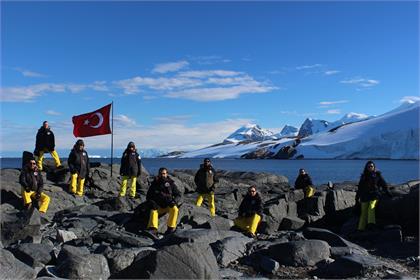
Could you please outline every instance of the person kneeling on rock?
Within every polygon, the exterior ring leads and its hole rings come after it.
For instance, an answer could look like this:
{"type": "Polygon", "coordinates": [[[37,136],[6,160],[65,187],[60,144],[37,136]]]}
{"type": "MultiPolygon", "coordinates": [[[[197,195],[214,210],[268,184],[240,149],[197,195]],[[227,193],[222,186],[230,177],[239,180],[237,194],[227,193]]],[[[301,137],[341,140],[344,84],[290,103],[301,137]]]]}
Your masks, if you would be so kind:
{"type": "Polygon", "coordinates": [[[78,139],[75,144],[69,155],[68,162],[69,169],[71,174],[70,192],[79,196],[83,196],[84,192],[84,188],[85,178],[87,178],[89,174],[89,159],[88,154],[84,148],[85,146],[83,140],[78,139]]]}
{"type": "Polygon", "coordinates": [[[247,235],[254,238],[259,222],[261,221],[263,209],[262,204],[262,200],[260,194],[256,190],[256,186],[252,186],[248,188],[248,192],[241,202],[239,209],[239,217],[234,220],[234,225],[245,231],[247,235]]]}
{"type": "Polygon", "coordinates": [[[207,199],[211,216],[215,216],[215,212],[216,212],[214,195],[215,185],[218,181],[218,179],[215,171],[211,164],[210,158],[205,158],[203,164],[200,165],[200,169],[197,172],[195,176],[194,181],[197,187],[197,191],[199,194],[196,201],[196,206],[200,207],[205,197],[207,199]]]}
{"type": "Polygon", "coordinates": [[[32,204],[33,200],[39,201],[39,213],[46,213],[50,201],[50,197],[43,192],[43,181],[42,176],[38,170],[38,168],[35,160],[32,156],[25,165],[20,174],[19,181],[22,187],[22,195],[25,206],[29,209],[32,204]]]}
{"type": "Polygon", "coordinates": [[[137,152],[134,142],[129,142],[126,149],[123,154],[121,160],[120,174],[122,177],[122,181],[121,188],[119,194],[120,197],[124,197],[126,194],[127,184],[129,179],[131,179],[130,197],[135,199],[136,193],[136,186],[137,178],[141,173],[141,160],[139,155],[137,152]]]}
{"type": "Polygon", "coordinates": [[[296,188],[294,189],[302,189],[304,192],[305,198],[308,198],[313,196],[315,192],[315,190],[313,187],[312,179],[311,178],[307,172],[302,168],[300,169],[299,170],[299,174],[295,181],[294,187],[296,188]]]}
{"type": "Polygon", "coordinates": [[[181,198],[181,194],[174,182],[168,175],[168,172],[166,168],[163,167],[159,169],[159,173],[158,175],[151,184],[147,193],[146,199],[151,209],[149,218],[149,222],[147,227],[150,233],[156,235],[158,228],[158,222],[159,216],[165,214],[169,212],[169,217],[167,223],[167,230],[165,233],[166,235],[175,231],[177,225],[178,213],[179,211],[177,206],[181,198]]]}

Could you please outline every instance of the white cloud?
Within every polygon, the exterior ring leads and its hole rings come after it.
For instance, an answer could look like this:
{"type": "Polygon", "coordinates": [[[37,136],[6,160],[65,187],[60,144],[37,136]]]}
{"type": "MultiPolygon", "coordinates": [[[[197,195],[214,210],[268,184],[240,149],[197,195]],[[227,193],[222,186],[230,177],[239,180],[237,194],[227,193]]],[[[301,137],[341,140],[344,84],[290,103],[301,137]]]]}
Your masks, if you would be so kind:
{"type": "Polygon", "coordinates": [[[358,86],[363,88],[367,88],[375,86],[379,84],[381,82],[378,80],[369,79],[361,78],[351,78],[353,79],[349,79],[340,81],[340,83],[347,84],[354,84],[358,86]]]}
{"type": "Polygon", "coordinates": [[[323,73],[326,75],[333,75],[341,72],[342,71],[334,70],[328,70],[323,73]]]}
{"type": "Polygon", "coordinates": [[[338,104],[348,103],[350,101],[346,100],[340,100],[338,101],[323,101],[319,102],[319,105],[326,106],[338,104]]]}
{"type": "Polygon", "coordinates": [[[45,114],[53,116],[58,116],[62,114],[53,110],[47,110],[45,113],[45,114]]]}
{"type": "Polygon", "coordinates": [[[120,115],[114,116],[115,125],[125,127],[129,127],[134,126],[136,125],[136,121],[133,119],[132,119],[125,115],[121,114],[120,115]]]}
{"type": "Polygon", "coordinates": [[[192,118],[194,116],[190,115],[172,115],[170,116],[163,116],[154,118],[154,120],[155,120],[162,123],[174,123],[185,122],[192,118]]]}
{"type": "Polygon", "coordinates": [[[162,77],[154,78],[137,76],[137,77],[132,78],[113,82],[115,85],[123,89],[125,94],[135,94],[141,92],[140,87],[146,87],[155,90],[171,90],[177,88],[182,88],[193,87],[202,85],[202,82],[199,80],[182,77],[174,77],[170,78],[162,77]]]}
{"type": "Polygon", "coordinates": [[[174,72],[184,68],[188,66],[189,64],[189,62],[184,60],[183,61],[171,62],[167,63],[157,64],[152,71],[152,72],[157,73],[161,73],[161,74],[169,72],[174,72]]]}
{"type": "Polygon", "coordinates": [[[419,102],[420,100],[420,96],[405,96],[399,101],[402,103],[412,103],[419,102]]]}
{"type": "Polygon", "coordinates": [[[23,69],[19,67],[15,67],[14,70],[20,72],[24,77],[28,77],[41,78],[47,77],[47,75],[38,72],[27,70],[28,69],[23,69]]]}
{"type": "Polygon", "coordinates": [[[189,59],[192,60],[201,65],[211,65],[213,64],[228,63],[232,61],[230,59],[226,59],[220,56],[214,55],[210,56],[188,56],[189,59]]]}
{"type": "Polygon", "coordinates": [[[235,76],[243,74],[243,72],[232,71],[226,70],[197,70],[195,71],[189,71],[181,72],[177,75],[184,77],[195,78],[203,78],[210,77],[214,76],[227,77],[235,76]]]}
{"type": "Polygon", "coordinates": [[[294,69],[299,70],[303,70],[317,68],[323,66],[322,64],[314,64],[312,65],[306,65],[298,66],[294,69]]]}
{"type": "Polygon", "coordinates": [[[328,109],[326,113],[329,114],[341,114],[341,110],[339,109],[330,109],[329,111],[328,109]]]}

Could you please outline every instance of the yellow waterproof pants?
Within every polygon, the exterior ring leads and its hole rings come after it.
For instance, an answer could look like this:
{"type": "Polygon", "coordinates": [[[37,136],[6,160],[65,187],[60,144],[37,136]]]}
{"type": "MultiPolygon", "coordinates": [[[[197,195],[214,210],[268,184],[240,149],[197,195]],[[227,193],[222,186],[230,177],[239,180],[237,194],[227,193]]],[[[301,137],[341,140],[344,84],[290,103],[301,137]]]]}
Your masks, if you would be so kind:
{"type": "Polygon", "coordinates": [[[305,190],[305,197],[308,198],[312,197],[313,196],[315,192],[315,188],[311,186],[308,186],[305,190]]]}
{"type": "MultiPolygon", "coordinates": [[[[41,150],[43,151],[39,151],[39,156],[37,158],[37,166],[39,171],[41,171],[43,166],[42,167],[42,163],[44,158],[44,153],[48,151],[45,150],[41,150]]],[[[61,166],[61,164],[60,159],[56,150],[54,150],[50,152],[50,153],[53,158],[55,162],[56,167],[61,166]]]]}
{"type": "MultiPolygon", "coordinates": [[[[39,212],[44,213],[46,213],[47,210],[50,202],[50,197],[42,192],[39,200],[40,204],[39,208],[39,212]]],[[[37,193],[33,191],[27,192],[23,189],[22,190],[22,195],[25,206],[26,205],[30,204],[34,198],[36,194],[37,193]]]]}
{"type": "Polygon", "coordinates": [[[126,176],[122,176],[122,182],[120,191],[119,196],[122,197],[126,195],[127,184],[129,179],[131,179],[131,186],[130,193],[130,197],[134,198],[136,194],[136,183],[137,177],[135,176],[130,176],[132,177],[126,176]]]}
{"type": "Polygon", "coordinates": [[[83,196],[84,192],[84,188],[85,178],[78,178],[78,174],[76,173],[71,175],[71,179],[70,190],[71,193],[76,194],[80,196],[83,196]]]}
{"type": "Polygon", "coordinates": [[[207,199],[209,206],[209,208],[211,216],[215,216],[216,208],[215,209],[215,204],[214,193],[212,192],[208,194],[199,194],[196,201],[196,206],[200,207],[201,206],[204,199],[205,198],[207,199]]]}
{"type": "Polygon", "coordinates": [[[255,234],[256,231],[259,223],[261,220],[261,216],[257,214],[255,214],[249,217],[239,217],[234,220],[234,224],[238,227],[245,231],[255,234]]]}
{"type": "Polygon", "coordinates": [[[151,210],[149,219],[148,228],[153,228],[158,229],[158,223],[159,215],[161,215],[165,214],[169,212],[169,217],[167,222],[167,226],[172,228],[176,228],[177,224],[178,214],[179,210],[177,206],[172,206],[174,207],[159,208],[156,210],[151,210]]]}
{"type": "Polygon", "coordinates": [[[376,222],[375,210],[376,206],[378,200],[372,200],[368,202],[361,202],[361,213],[358,226],[358,230],[365,230],[367,224],[375,224],[376,222]]]}

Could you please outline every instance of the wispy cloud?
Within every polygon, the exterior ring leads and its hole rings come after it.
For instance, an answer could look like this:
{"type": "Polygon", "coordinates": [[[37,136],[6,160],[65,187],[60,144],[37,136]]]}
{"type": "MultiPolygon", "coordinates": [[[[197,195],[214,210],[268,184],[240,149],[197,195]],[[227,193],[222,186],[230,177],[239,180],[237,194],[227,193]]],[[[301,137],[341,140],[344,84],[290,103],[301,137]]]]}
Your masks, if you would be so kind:
{"type": "Polygon", "coordinates": [[[187,121],[193,117],[192,115],[173,115],[169,116],[163,116],[154,118],[154,120],[155,120],[162,123],[177,123],[181,122],[182,123],[187,121]]]}
{"type": "Polygon", "coordinates": [[[337,101],[323,101],[319,102],[319,105],[326,106],[338,104],[342,104],[350,102],[347,100],[339,100],[337,101]]]}
{"type": "Polygon", "coordinates": [[[227,59],[217,55],[212,55],[210,56],[188,56],[188,59],[193,61],[201,65],[208,65],[217,64],[228,63],[232,61],[229,59],[227,59]]]}
{"type": "Polygon", "coordinates": [[[402,103],[412,103],[419,102],[420,100],[420,96],[405,96],[399,101],[402,103]]]}
{"type": "Polygon", "coordinates": [[[377,85],[381,82],[378,80],[362,78],[357,77],[357,78],[348,79],[340,81],[340,83],[347,84],[352,84],[356,85],[361,88],[369,88],[377,85]]]}
{"type": "Polygon", "coordinates": [[[328,70],[323,73],[326,75],[332,75],[340,73],[342,71],[336,70],[328,70]]]}
{"type": "Polygon", "coordinates": [[[152,72],[157,73],[163,74],[163,73],[179,71],[179,70],[184,68],[188,66],[190,62],[183,60],[182,61],[172,62],[167,63],[157,64],[152,71],[152,72]]]}
{"type": "Polygon", "coordinates": [[[295,67],[296,70],[304,70],[316,68],[324,66],[321,64],[314,64],[312,65],[304,65],[295,67]]]}
{"type": "Polygon", "coordinates": [[[120,115],[114,116],[114,120],[116,123],[116,125],[118,125],[122,127],[131,127],[136,125],[136,121],[133,119],[125,115],[121,114],[120,115]]]}
{"type": "Polygon", "coordinates": [[[53,116],[58,116],[62,114],[53,110],[47,110],[45,113],[45,114],[53,116]]]}
{"type": "Polygon", "coordinates": [[[37,72],[25,69],[19,67],[15,67],[14,70],[20,73],[25,77],[42,78],[48,77],[47,75],[37,72]]]}
{"type": "Polygon", "coordinates": [[[182,77],[197,78],[203,78],[217,76],[224,77],[228,77],[240,75],[244,74],[241,72],[227,70],[199,70],[195,71],[190,71],[180,72],[178,75],[182,77]]]}
{"type": "Polygon", "coordinates": [[[329,111],[328,109],[326,113],[329,114],[341,114],[341,110],[339,109],[330,109],[329,111]]]}

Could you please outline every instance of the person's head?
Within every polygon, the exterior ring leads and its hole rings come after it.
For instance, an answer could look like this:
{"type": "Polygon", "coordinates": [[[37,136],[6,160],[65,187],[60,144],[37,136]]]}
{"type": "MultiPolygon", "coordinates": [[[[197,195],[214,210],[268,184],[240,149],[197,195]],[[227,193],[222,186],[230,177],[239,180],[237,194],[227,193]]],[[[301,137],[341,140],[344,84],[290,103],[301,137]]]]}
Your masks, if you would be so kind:
{"type": "Polygon", "coordinates": [[[85,150],[84,149],[84,147],[85,145],[83,140],[79,139],[78,141],[77,139],[75,146],[76,150],[81,151],[85,150]]]}
{"type": "Polygon", "coordinates": [[[127,150],[133,151],[137,150],[136,149],[134,142],[129,142],[127,146],[127,150]]]}
{"type": "Polygon", "coordinates": [[[203,161],[204,166],[207,167],[211,165],[211,162],[209,158],[205,158],[203,161]]]}
{"type": "Polygon", "coordinates": [[[44,121],[43,123],[43,127],[46,129],[50,128],[49,127],[49,125],[48,121],[44,121]]]}
{"type": "Polygon", "coordinates": [[[32,171],[36,171],[37,169],[37,167],[36,162],[34,158],[32,158],[28,160],[27,164],[27,168],[32,171]]]}
{"type": "Polygon", "coordinates": [[[251,196],[255,196],[257,194],[256,187],[257,186],[253,185],[249,187],[248,190],[248,194],[251,196]]]}
{"type": "Polygon", "coordinates": [[[307,174],[305,170],[306,169],[301,168],[300,170],[299,168],[299,175],[303,175],[302,176],[306,174],[307,174]]]}
{"type": "Polygon", "coordinates": [[[368,161],[365,166],[364,171],[364,173],[374,172],[376,169],[375,165],[373,161],[368,161]]]}
{"type": "Polygon", "coordinates": [[[168,172],[166,168],[165,167],[161,167],[159,170],[159,177],[162,178],[167,178],[168,176],[168,172]]]}

